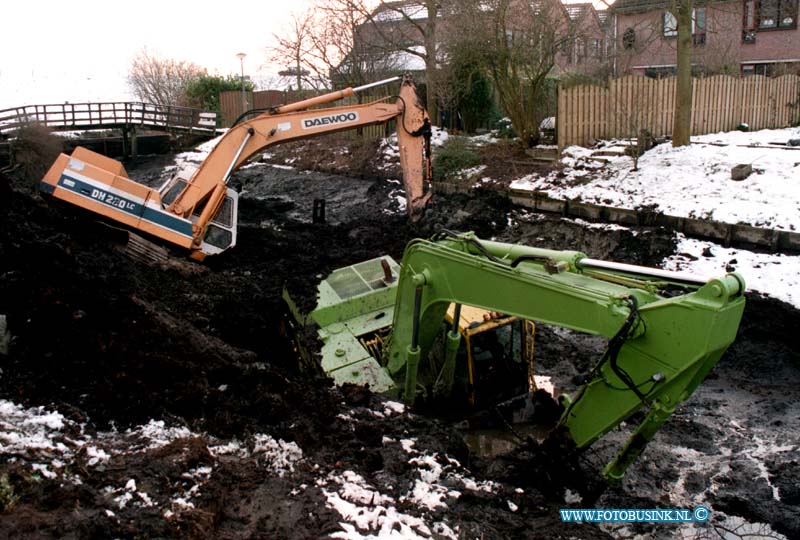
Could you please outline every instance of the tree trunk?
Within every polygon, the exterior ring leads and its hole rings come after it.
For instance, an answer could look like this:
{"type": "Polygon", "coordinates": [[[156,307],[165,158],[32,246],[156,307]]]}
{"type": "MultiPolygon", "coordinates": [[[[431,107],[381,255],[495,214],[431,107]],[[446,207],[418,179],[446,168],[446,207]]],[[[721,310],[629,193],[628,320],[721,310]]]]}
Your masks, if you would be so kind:
{"type": "Polygon", "coordinates": [[[438,116],[438,98],[436,88],[437,67],[436,60],[437,43],[436,42],[437,34],[438,0],[426,0],[427,16],[427,21],[424,34],[426,78],[426,92],[427,110],[432,124],[439,125],[440,123],[438,116]]]}
{"type": "Polygon", "coordinates": [[[438,116],[438,99],[435,86],[435,60],[430,59],[426,59],[426,94],[427,110],[432,124],[436,125],[440,124],[438,116]]]}
{"type": "Polygon", "coordinates": [[[676,93],[673,126],[672,142],[673,148],[690,144],[692,109],[692,69],[691,64],[693,48],[692,37],[692,22],[693,0],[680,0],[674,13],[677,20],[678,39],[677,46],[677,68],[676,93]]]}

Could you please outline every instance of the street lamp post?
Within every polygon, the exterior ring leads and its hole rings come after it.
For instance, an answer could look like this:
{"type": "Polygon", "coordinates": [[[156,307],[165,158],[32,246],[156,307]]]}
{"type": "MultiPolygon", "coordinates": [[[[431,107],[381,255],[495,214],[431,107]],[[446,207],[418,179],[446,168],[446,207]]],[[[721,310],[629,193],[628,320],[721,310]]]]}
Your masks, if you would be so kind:
{"type": "Polygon", "coordinates": [[[241,72],[241,93],[242,109],[242,113],[246,112],[247,108],[247,102],[246,98],[244,82],[244,78],[243,61],[247,54],[241,52],[236,54],[237,58],[241,59],[240,60],[241,72]]]}

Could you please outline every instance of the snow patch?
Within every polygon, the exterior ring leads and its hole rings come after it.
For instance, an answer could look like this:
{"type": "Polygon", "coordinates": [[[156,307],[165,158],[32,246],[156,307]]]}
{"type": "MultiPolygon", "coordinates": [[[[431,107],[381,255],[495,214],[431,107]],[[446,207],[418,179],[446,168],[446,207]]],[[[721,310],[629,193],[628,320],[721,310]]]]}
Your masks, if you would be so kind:
{"type": "Polygon", "coordinates": [[[735,248],[726,248],[712,242],[689,239],[680,234],[676,254],[665,259],[663,263],[665,269],[690,272],[702,275],[722,275],[734,270],[743,276],[748,289],[779,299],[800,308],[800,256],[777,254],[763,254],[735,248]]]}
{"type": "Polygon", "coordinates": [[[180,439],[191,438],[194,434],[190,430],[184,427],[167,427],[164,421],[150,420],[148,423],[135,429],[129,430],[126,433],[133,437],[138,438],[144,441],[147,449],[154,449],[162,447],[180,439]]]}
{"type": "Polygon", "coordinates": [[[267,469],[281,477],[287,473],[294,472],[294,465],[302,459],[303,453],[299,446],[293,442],[286,442],[282,440],[276,440],[268,435],[262,434],[258,434],[254,436],[255,442],[253,454],[262,454],[263,462],[267,469]]]}
{"type": "MultiPolygon", "coordinates": [[[[554,198],[567,199],[632,209],[650,205],[665,214],[797,231],[797,215],[800,208],[800,185],[796,180],[800,175],[800,152],[771,144],[797,137],[796,129],[766,130],[748,133],[736,131],[692,137],[692,145],[674,148],[668,143],[659,145],[639,157],[639,171],[632,171],[632,159],[628,156],[604,155],[595,159],[591,154],[596,150],[573,146],[564,150],[560,163],[562,168],[545,176],[533,174],[512,182],[511,188],[543,192],[554,198]],[[732,181],[730,175],[731,168],[739,164],[751,164],[755,172],[743,181],[732,181]]],[[[627,146],[604,141],[604,154],[624,151],[627,146]]]]}
{"type": "Polygon", "coordinates": [[[384,407],[384,411],[383,411],[386,416],[390,416],[393,414],[403,414],[406,409],[405,405],[401,403],[392,401],[388,401],[383,403],[384,407]]]}

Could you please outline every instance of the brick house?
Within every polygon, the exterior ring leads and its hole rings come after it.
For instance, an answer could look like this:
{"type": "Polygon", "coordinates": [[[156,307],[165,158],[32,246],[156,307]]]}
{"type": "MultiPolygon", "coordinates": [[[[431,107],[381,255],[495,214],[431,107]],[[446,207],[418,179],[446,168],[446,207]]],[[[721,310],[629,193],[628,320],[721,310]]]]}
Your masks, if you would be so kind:
{"type": "Polygon", "coordinates": [[[597,11],[592,3],[577,3],[573,4],[563,4],[563,9],[568,19],[565,25],[572,37],[564,51],[556,57],[557,73],[576,72],[597,77],[602,77],[608,74],[612,66],[609,51],[613,46],[613,35],[611,31],[611,21],[606,10],[597,11]]]}
{"type": "MultiPolygon", "coordinates": [[[[696,71],[714,73],[777,75],[788,73],[800,73],[800,30],[798,26],[798,0],[733,0],[697,2],[694,10],[692,32],[694,44],[693,65],[696,71]]],[[[616,38],[615,71],[621,75],[629,73],[655,76],[674,73],[676,64],[677,25],[674,17],[668,10],[670,0],[618,0],[608,9],[614,20],[613,27],[616,38]]]]}
{"type": "MultiPolygon", "coordinates": [[[[612,21],[605,12],[596,10],[590,2],[575,4],[563,4],[558,0],[516,0],[518,10],[526,3],[538,10],[543,10],[565,37],[564,42],[555,59],[554,75],[570,72],[577,72],[592,75],[605,74],[610,68],[609,51],[612,47],[611,28],[612,21]]],[[[361,57],[385,55],[392,45],[419,50],[423,49],[423,30],[427,20],[427,11],[422,0],[400,0],[379,4],[372,14],[372,21],[361,24],[355,31],[355,47],[361,51],[361,57]]],[[[397,70],[407,69],[418,74],[424,81],[424,64],[420,58],[407,53],[395,53],[389,58],[395,61],[393,67],[397,70]]],[[[438,31],[442,34],[448,32],[449,20],[447,8],[442,8],[438,13],[438,31]]]]}

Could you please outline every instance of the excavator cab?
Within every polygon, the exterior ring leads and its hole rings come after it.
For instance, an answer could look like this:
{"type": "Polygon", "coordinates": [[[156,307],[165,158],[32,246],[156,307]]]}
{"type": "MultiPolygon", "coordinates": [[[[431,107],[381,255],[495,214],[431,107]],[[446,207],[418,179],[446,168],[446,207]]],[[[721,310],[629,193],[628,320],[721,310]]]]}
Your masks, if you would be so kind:
{"type": "MultiPolygon", "coordinates": [[[[228,187],[217,209],[208,223],[197,251],[189,256],[197,260],[203,260],[205,256],[218,254],[236,245],[238,214],[238,192],[228,187]]],[[[200,201],[194,208],[181,208],[179,202],[184,196],[184,192],[192,189],[191,180],[198,169],[191,165],[186,165],[178,170],[175,175],[164,183],[158,190],[162,209],[185,215],[191,213],[191,221],[194,227],[200,227],[201,216],[208,203],[208,199],[200,201]]],[[[185,198],[191,201],[191,196],[185,198]]]]}
{"type": "Polygon", "coordinates": [[[484,398],[503,396],[509,392],[516,394],[527,391],[533,393],[536,389],[534,374],[534,340],[535,326],[533,322],[519,317],[508,315],[471,306],[451,304],[445,317],[446,324],[452,329],[454,317],[458,317],[457,330],[463,339],[457,364],[462,365],[465,372],[461,376],[470,408],[484,403],[484,398]],[[519,383],[527,381],[521,389],[519,383]],[[523,392],[515,392],[516,388],[523,392]],[[482,395],[478,395],[479,388],[482,395]]]}
{"type": "MultiPolygon", "coordinates": [[[[238,214],[238,194],[234,189],[226,188],[226,194],[221,203],[219,208],[210,220],[200,246],[200,252],[204,256],[218,254],[236,245],[238,214]]],[[[201,212],[197,211],[191,216],[194,223],[199,217],[201,212]]]]}

